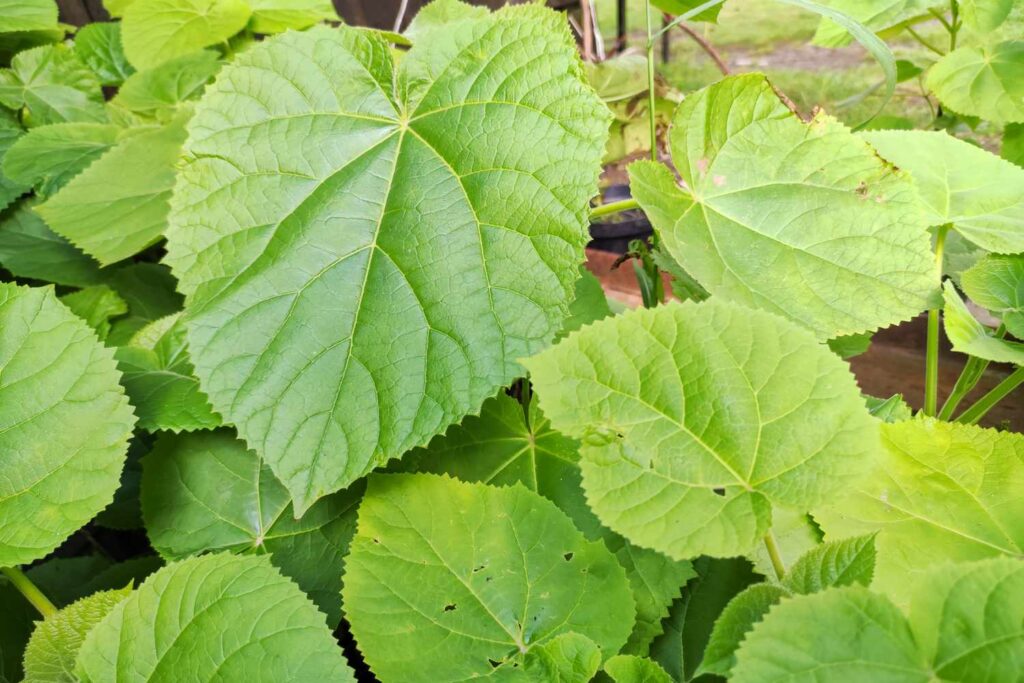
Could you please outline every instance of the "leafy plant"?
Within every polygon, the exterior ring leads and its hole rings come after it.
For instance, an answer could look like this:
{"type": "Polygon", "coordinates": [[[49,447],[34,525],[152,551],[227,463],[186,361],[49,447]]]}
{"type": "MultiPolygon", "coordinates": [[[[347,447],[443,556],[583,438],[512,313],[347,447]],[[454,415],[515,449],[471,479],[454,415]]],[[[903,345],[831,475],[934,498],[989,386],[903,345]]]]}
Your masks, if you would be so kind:
{"type": "Polygon", "coordinates": [[[109,0],[112,22],[67,28],[50,0],[0,1],[0,681],[321,680],[679,683],[694,681],[1014,681],[1024,658],[1024,435],[976,424],[1024,381],[1024,194],[1021,11],[1007,0],[779,0],[821,16],[816,44],[861,43],[881,67],[878,97],[915,78],[936,107],[930,131],[851,127],[826,112],[801,113],[761,74],[730,75],[676,101],[655,78],[654,44],[682,21],[717,21],[722,1],[651,0],[645,53],[584,65],[563,16],[532,3],[492,11],[450,0],[427,4],[401,34],[341,25],[325,0],[109,0]],[[588,219],[639,208],[652,220],[655,243],[632,246],[645,289],[641,311],[609,305],[598,281],[583,269],[588,219]],[[849,367],[876,331],[929,312],[923,396],[864,396],[849,367]],[[652,156],[628,167],[633,198],[592,208],[603,159],[618,155],[608,132],[652,156]],[[941,324],[966,365],[941,406],[937,379],[941,324]],[[929,52],[898,62],[882,38],[905,35],[929,52]],[[1005,377],[989,393],[968,402],[983,373],[997,368],[1005,377]],[[657,12],[676,15],[656,31],[657,12]]]}

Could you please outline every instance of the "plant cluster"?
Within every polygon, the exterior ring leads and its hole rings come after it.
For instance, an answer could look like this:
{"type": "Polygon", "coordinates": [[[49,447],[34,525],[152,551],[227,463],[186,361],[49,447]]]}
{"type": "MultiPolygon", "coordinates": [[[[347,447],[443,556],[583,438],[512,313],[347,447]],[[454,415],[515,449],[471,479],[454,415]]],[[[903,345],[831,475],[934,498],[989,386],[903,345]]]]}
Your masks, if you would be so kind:
{"type": "MultiPolygon", "coordinates": [[[[326,0],[106,0],[114,20],[67,33],[51,0],[0,0],[0,485],[0,680],[59,681],[428,681],[675,681],[998,682],[1020,680],[1024,642],[1024,435],[975,424],[1024,379],[1024,32],[1021,6],[1009,0],[778,0],[822,15],[818,42],[839,45],[853,35],[880,62],[882,99],[911,78],[938,104],[933,131],[853,129],[823,111],[803,119],[762,74],[730,75],[681,100],[658,159],[653,51],[658,35],[649,20],[645,86],[583,64],[563,16],[532,3],[491,11],[449,0],[428,4],[401,34],[340,25],[326,0]],[[640,207],[657,229],[641,270],[651,283],[670,273],[677,300],[667,303],[653,286],[642,309],[614,314],[584,263],[588,218],[640,207]],[[916,414],[901,396],[863,396],[846,359],[865,350],[873,332],[929,312],[924,406],[916,414]],[[633,200],[591,208],[613,117],[587,78],[624,100],[647,92],[651,158],[629,166],[633,200]],[[938,404],[938,345],[941,323],[966,365],[951,394],[938,404]],[[940,54],[899,64],[880,36],[911,34],[940,54]],[[990,362],[1018,366],[995,390],[964,406],[990,362]],[[924,29],[949,35],[940,48],[924,29]]],[[[658,0],[674,21],[714,21],[722,1],[658,0]]]]}

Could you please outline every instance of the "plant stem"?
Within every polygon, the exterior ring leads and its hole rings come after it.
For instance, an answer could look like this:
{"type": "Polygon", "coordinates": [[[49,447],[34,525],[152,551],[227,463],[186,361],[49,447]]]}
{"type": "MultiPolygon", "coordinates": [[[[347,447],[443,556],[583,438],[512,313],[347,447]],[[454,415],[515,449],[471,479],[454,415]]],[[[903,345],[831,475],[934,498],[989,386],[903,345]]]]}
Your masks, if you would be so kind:
{"type": "Polygon", "coordinates": [[[630,210],[638,209],[640,207],[636,199],[628,199],[612,202],[595,207],[590,214],[590,219],[594,219],[630,210]]]}
{"type": "MultiPolygon", "coordinates": [[[[925,393],[923,411],[926,416],[934,416],[937,411],[938,357],[939,349],[940,308],[928,310],[926,358],[925,393]]],[[[951,226],[947,223],[938,229],[936,240],[936,268],[940,282],[942,278],[944,246],[946,237],[951,226]]]]}
{"type": "Polygon", "coordinates": [[[649,130],[651,153],[651,159],[657,162],[658,158],[656,123],[655,98],[655,87],[654,46],[655,42],[652,36],[653,31],[651,6],[649,0],[645,4],[646,14],[647,40],[647,51],[646,55],[647,63],[648,109],[649,130]]]}
{"type": "Polygon", "coordinates": [[[726,76],[730,75],[730,71],[727,65],[720,55],[711,43],[690,26],[682,22],[678,24],[680,29],[696,42],[699,47],[712,59],[722,74],[726,76]]]}
{"type": "Polygon", "coordinates": [[[904,28],[917,42],[932,52],[941,56],[945,56],[944,52],[930,43],[926,40],[909,25],[904,28]]]}
{"type": "Polygon", "coordinates": [[[1018,367],[1017,369],[965,411],[957,418],[956,422],[968,424],[975,424],[999,402],[1024,382],[1024,367],[1018,367]]]}
{"type": "Polygon", "coordinates": [[[45,618],[52,616],[58,611],[53,604],[31,581],[22,571],[15,567],[3,567],[0,571],[11,583],[39,612],[45,618]]]}
{"type": "MultiPolygon", "coordinates": [[[[981,359],[970,355],[950,394],[938,414],[939,419],[949,420],[955,412],[960,403],[977,384],[990,364],[988,360],[981,359]]],[[[1000,325],[995,334],[999,339],[1005,335],[1005,325],[1000,325]]]]}
{"type": "Polygon", "coordinates": [[[953,30],[950,24],[942,13],[943,12],[933,8],[928,10],[929,14],[930,14],[938,20],[947,31],[953,30]]]}
{"type": "Polygon", "coordinates": [[[784,578],[786,571],[777,543],[772,531],[769,529],[764,538],[764,542],[772,565],[777,577],[780,581],[784,578]]]}
{"type": "Polygon", "coordinates": [[[663,34],[669,31],[676,26],[683,22],[693,18],[706,11],[724,3],[726,0],[708,0],[708,1],[678,16],[666,25],[659,31],[652,36],[649,36],[648,42],[652,43],[663,34]]]}
{"type": "Polygon", "coordinates": [[[950,0],[951,10],[951,20],[948,25],[947,29],[950,35],[950,52],[956,49],[957,43],[958,32],[960,28],[959,11],[959,4],[958,0],[950,0]]]}

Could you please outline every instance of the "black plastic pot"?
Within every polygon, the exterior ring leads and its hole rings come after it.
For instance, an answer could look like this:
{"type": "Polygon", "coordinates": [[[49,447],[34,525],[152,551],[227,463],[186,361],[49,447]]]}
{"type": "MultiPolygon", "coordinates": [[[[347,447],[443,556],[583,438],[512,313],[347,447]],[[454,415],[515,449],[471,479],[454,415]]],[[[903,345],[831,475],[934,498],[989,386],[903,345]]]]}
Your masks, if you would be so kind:
{"type": "MultiPolygon", "coordinates": [[[[587,245],[591,248],[618,254],[624,254],[628,251],[630,241],[638,239],[648,239],[653,233],[652,227],[644,213],[638,209],[627,211],[593,220],[590,225],[591,242],[587,245]]],[[[630,199],[631,195],[629,185],[612,185],[607,188],[601,197],[604,204],[630,199]]]]}

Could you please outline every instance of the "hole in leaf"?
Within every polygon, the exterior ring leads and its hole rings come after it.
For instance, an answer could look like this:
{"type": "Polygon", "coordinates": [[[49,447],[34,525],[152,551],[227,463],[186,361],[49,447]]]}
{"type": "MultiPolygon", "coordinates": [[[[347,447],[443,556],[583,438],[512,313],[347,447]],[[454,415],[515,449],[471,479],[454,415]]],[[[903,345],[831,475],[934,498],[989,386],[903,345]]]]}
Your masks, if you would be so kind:
{"type": "Polygon", "coordinates": [[[503,662],[498,661],[488,658],[488,661],[492,668],[496,668],[500,666],[503,662]]]}
{"type": "Polygon", "coordinates": [[[717,495],[725,497],[724,496],[726,495],[725,490],[724,488],[712,488],[713,492],[717,495]]]}
{"type": "Polygon", "coordinates": [[[476,567],[472,570],[474,574],[475,573],[481,571],[486,568],[487,564],[483,564],[477,567],[476,567]]]}
{"type": "Polygon", "coordinates": [[[574,556],[574,552],[566,552],[563,556],[564,560],[568,562],[572,560],[574,556]]]}
{"type": "Polygon", "coordinates": [[[450,604],[447,604],[443,609],[444,612],[450,612],[455,610],[457,606],[453,603],[450,604]]]}

